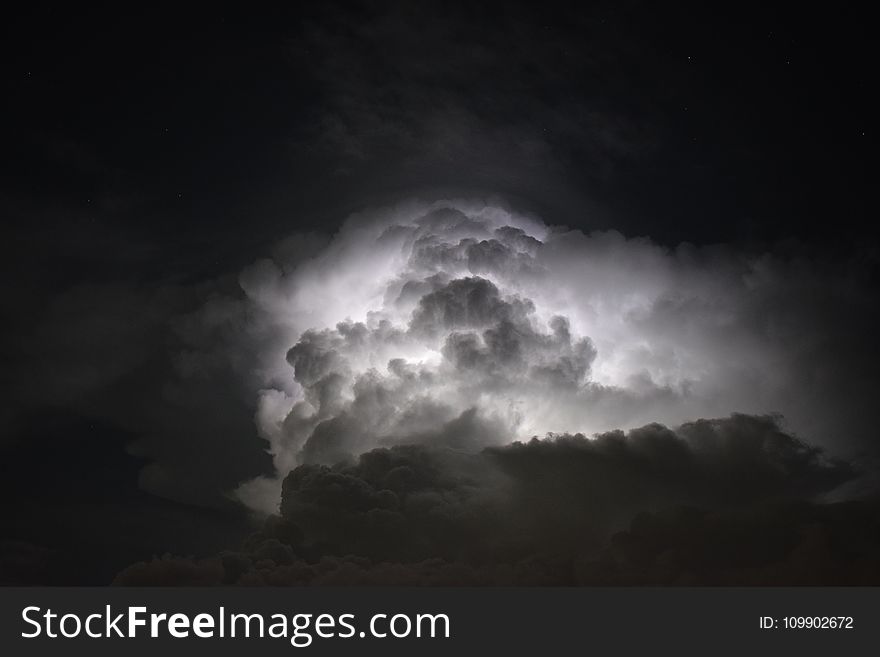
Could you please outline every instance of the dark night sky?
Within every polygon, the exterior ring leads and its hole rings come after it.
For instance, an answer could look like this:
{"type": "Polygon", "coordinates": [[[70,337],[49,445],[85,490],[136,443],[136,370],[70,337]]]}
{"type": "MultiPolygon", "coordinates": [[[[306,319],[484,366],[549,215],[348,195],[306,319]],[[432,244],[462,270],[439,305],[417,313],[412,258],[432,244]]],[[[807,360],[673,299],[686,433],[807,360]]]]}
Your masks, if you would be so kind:
{"type": "MultiPolygon", "coordinates": [[[[128,379],[161,380],[165,364],[149,355],[162,350],[164,317],[190,308],[203,280],[227,287],[235,273],[294,230],[331,234],[350,212],[411,196],[494,194],[553,222],[586,230],[610,228],[666,244],[788,245],[856,263],[875,281],[878,231],[868,207],[869,88],[868,18],[857,5],[825,7],[698,3],[313,3],[288,3],[288,9],[198,12],[154,8],[117,12],[38,8],[4,20],[2,174],[4,336],[0,379],[8,399],[0,417],[0,478],[6,558],[32,564],[34,581],[106,581],[127,562],[167,550],[184,553],[213,552],[239,539],[249,528],[244,512],[217,500],[194,506],[153,496],[137,486],[142,459],[127,452],[137,432],[95,412],[92,399],[52,381],[54,359],[73,359],[84,334],[101,357],[120,364],[116,384],[97,393],[123,410],[139,390],[128,379]],[[114,323],[90,328],[70,311],[77,289],[114,287],[114,323]],[[183,286],[191,291],[146,308],[137,299],[183,286]],[[44,563],[37,553],[62,547],[70,554],[44,563]]],[[[252,436],[210,482],[218,490],[269,467],[252,426],[252,408],[230,401],[232,424],[252,436]]]]}

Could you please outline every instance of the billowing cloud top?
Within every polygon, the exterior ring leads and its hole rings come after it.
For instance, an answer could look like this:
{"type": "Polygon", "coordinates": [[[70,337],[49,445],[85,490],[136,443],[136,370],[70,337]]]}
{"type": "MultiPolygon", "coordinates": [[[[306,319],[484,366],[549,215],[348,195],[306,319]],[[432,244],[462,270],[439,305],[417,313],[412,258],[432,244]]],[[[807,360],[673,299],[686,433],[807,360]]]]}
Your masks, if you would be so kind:
{"type": "MultiPolygon", "coordinates": [[[[723,248],[680,246],[672,251],[642,239],[627,239],[613,232],[587,234],[549,226],[497,206],[465,201],[413,203],[350,219],[334,239],[317,252],[257,262],[242,274],[240,284],[273,336],[261,349],[258,427],[272,455],[277,474],[241,484],[236,495],[250,507],[268,513],[278,509],[282,478],[298,465],[346,462],[377,447],[414,444],[470,451],[552,433],[593,433],[657,422],[674,425],[696,418],[722,416],[735,412],[784,414],[790,428],[820,444],[829,428],[843,426],[834,411],[847,402],[832,389],[846,368],[827,351],[827,340],[847,339],[844,317],[860,304],[857,293],[841,295],[847,280],[814,273],[802,259],[738,254],[723,248]]],[[[855,423],[835,446],[857,448],[861,436],[855,423]]]]}

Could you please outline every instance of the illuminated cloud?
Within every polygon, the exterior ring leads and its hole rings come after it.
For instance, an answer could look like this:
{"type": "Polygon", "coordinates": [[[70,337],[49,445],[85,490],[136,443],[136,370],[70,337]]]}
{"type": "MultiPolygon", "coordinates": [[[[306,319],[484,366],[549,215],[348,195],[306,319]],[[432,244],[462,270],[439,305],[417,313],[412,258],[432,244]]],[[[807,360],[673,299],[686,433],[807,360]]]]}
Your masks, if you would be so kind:
{"type": "Polygon", "coordinates": [[[784,415],[787,428],[820,445],[828,445],[828,432],[836,431],[834,448],[841,453],[861,448],[868,434],[841,410],[854,401],[834,391],[844,369],[828,348],[828,340],[863,340],[865,335],[846,321],[859,310],[859,294],[841,295],[848,278],[814,274],[809,261],[684,244],[671,250],[643,238],[628,239],[615,232],[584,233],[547,225],[497,205],[468,201],[412,202],[350,219],[324,250],[292,264],[282,258],[257,262],[239,278],[249,300],[275,331],[271,349],[261,351],[262,379],[256,422],[261,436],[267,441],[277,474],[241,484],[236,494],[250,507],[269,514],[277,508],[282,478],[297,465],[350,461],[374,448],[403,444],[442,446],[471,451],[553,433],[594,433],[658,422],[673,426],[701,417],[720,417],[735,412],[784,415]]]}

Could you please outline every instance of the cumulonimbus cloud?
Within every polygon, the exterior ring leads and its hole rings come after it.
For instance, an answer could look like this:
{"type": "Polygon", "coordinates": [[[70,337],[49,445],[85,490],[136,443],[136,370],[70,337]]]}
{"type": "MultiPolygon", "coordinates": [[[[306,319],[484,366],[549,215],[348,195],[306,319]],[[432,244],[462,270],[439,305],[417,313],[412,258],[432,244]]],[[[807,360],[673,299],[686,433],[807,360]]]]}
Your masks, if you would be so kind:
{"type": "Polygon", "coordinates": [[[787,430],[850,457],[869,445],[868,429],[852,412],[877,386],[866,380],[853,396],[840,390],[852,380],[859,347],[866,339],[867,301],[849,270],[820,271],[809,258],[740,252],[727,247],[660,246],[644,238],[628,239],[615,232],[586,233],[550,226],[496,204],[468,201],[443,201],[431,203],[412,202],[350,219],[323,250],[292,263],[279,258],[257,262],[239,278],[249,300],[273,334],[260,355],[259,433],[268,443],[276,474],[242,483],[236,495],[251,508],[268,514],[277,510],[283,478],[298,465],[348,462],[375,448],[412,444],[475,451],[551,433],[594,433],[658,422],[675,427],[695,418],[727,416],[731,413],[782,414],[787,430]]]}

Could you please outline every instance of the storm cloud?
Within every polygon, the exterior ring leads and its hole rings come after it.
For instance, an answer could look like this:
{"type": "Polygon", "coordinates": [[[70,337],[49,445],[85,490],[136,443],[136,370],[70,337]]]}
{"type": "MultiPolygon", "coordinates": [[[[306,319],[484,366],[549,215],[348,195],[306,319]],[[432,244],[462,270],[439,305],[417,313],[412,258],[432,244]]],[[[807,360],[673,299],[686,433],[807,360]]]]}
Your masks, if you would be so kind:
{"type": "Polygon", "coordinates": [[[287,333],[288,348],[280,338],[256,415],[260,434],[268,443],[277,474],[242,484],[237,494],[252,508],[271,514],[278,506],[281,479],[298,464],[333,465],[378,447],[400,444],[435,444],[471,451],[553,433],[599,433],[657,422],[674,427],[693,419],[739,413],[780,416],[783,428],[842,457],[869,462],[874,452],[872,426],[860,412],[876,389],[874,377],[857,375],[877,317],[858,271],[817,261],[802,253],[745,252],[723,247],[680,245],[672,250],[642,238],[629,239],[615,232],[588,233],[550,226],[498,204],[455,200],[430,203],[411,202],[352,218],[322,252],[292,268],[279,261],[261,261],[241,276],[248,299],[287,333]]]}
{"type": "Polygon", "coordinates": [[[607,231],[589,233],[545,223],[497,201],[451,199],[431,202],[412,200],[352,216],[333,238],[295,233],[238,274],[198,282],[174,281],[149,288],[123,284],[77,286],[50,302],[14,360],[29,363],[20,372],[7,411],[7,427],[43,407],[63,409],[120,429],[128,451],[140,460],[142,489],[169,499],[204,505],[229,504],[230,495],[261,515],[278,512],[283,478],[298,465],[350,463],[371,449],[409,444],[450,448],[470,453],[550,434],[592,434],[659,423],[674,428],[698,418],[775,414],[782,429],[857,465],[861,474],[837,495],[871,491],[878,452],[870,410],[879,388],[872,364],[878,321],[868,266],[863,260],[838,261],[792,245],[750,250],[728,246],[664,245],[607,231]]]}
{"type": "Polygon", "coordinates": [[[0,580],[9,583],[95,583],[154,553],[218,555],[201,560],[174,556],[128,568],[119,580],[207,583],[575,583],[768,582],[868,582],[873,577],[880,444],[877,440],[877,228],[869,198],[868,36],[860,14],[647,3],[392,3],[290,3],[271,11],[164,16],[151,11],[31,11],[9,17],[9,152],[0,187],[6,222],[0,424],[0,488],[6,528],[0,536],[0,580]]]}
{"type": "Polygon", "coordinates": [[[555,584],[843,582],[876,577],[877,514],[873,504],[817,504],[825,494],[855,475],[850,465],[835,461],[780,430],[775,418],[738,415],[723,419],[691,422],[674,431],[658,424],[594,436],[568,435],[469,452],[432,445],[403,445],[367,451],[351,464],[297,466],[284,480],[280,514],[268,518],[262,530],[250,537],[241,550],[202,560],[169,557],[132,565],[117,576],[117,584],[473,584],[555,584]],[[842,560],[842,548],[858,554],[858,560],[842,560]],[[845,543],[857,534],[861,541],[845,543]]]}

